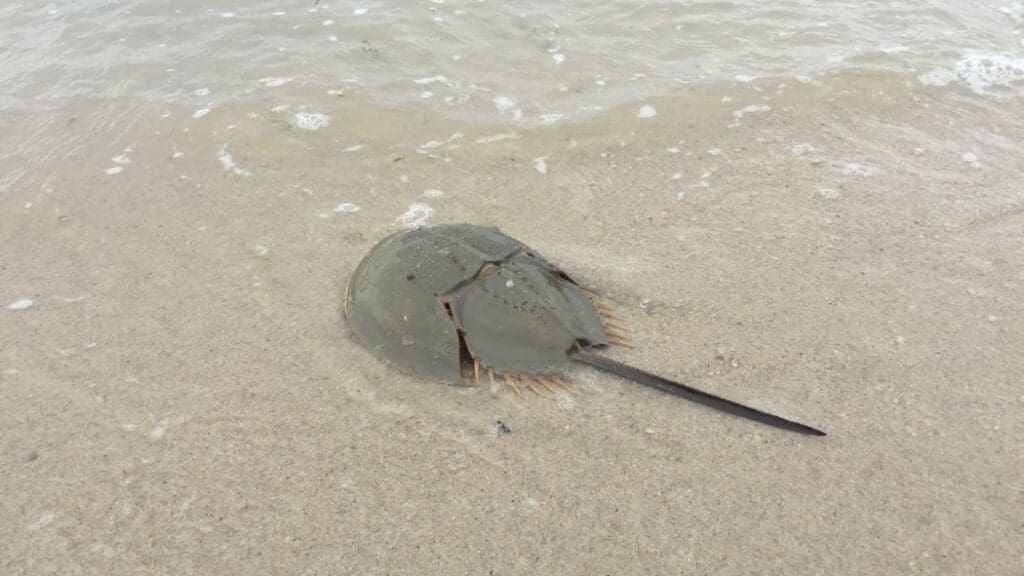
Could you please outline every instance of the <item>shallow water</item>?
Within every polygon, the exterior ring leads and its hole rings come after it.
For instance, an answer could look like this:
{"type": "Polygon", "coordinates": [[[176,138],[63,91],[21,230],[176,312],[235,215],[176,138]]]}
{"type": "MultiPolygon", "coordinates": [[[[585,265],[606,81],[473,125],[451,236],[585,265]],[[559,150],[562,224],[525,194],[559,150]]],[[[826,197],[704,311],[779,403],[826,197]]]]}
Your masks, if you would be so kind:
{"type": "MultiPolygon", "coordinates": [[[[771,77],[796,91],[826,74],[898,75],[914,82],[1000,95],[1019,94],[1024,81],[1024,10],[1021,3],[936,2],[899,4],[890,2],[663,2],[509,3],[495,2],[309,3],[253,2],[213,7],[201,2],[86,2],[10,3],[0,10],[0,77],[5,159],[19,158],[4,180],[23,175],[17,165],[123,137],[135,121],[172,111],[176,118],[201,120],[206,111],[231,108],[233,123],[253,122],[246,115],[277,108],[280,118],[304,125],[296,113],[324,114],[344,128],[350,116],[372,114],[377,107],[404,113],[410,124],[439,118],[514,126],[542,125],[591,119],[623,106],[709,84],[771,77]],[[89,128],[70,138],[61,128],[73,117],[89,128]]],[[[195,121],[197,131],[212,128],[195,121]]]]}
{"type": "Polygon", "coordinates": [[[66,573],[706,573],[739,574],[1014,573],[1023,557],[1021,467],[1024,360],[1024,5],[1019,2],[575,2],[154,3],[83,0],[0,6],[0,495],[0,565],[13,574],[66,573]],[[822,443],[776,433],[583,370],[568,375],[580,394],[522,400],[502,388],[451,388],[396,373],[363,350],[340,319],[341,291],[360,258],[379,238],[404,227],[459,220],[495,225],[533,246],[599,292],[633,324],[634,350],[612,350],[615,357],[830,432],[822,443]]]}

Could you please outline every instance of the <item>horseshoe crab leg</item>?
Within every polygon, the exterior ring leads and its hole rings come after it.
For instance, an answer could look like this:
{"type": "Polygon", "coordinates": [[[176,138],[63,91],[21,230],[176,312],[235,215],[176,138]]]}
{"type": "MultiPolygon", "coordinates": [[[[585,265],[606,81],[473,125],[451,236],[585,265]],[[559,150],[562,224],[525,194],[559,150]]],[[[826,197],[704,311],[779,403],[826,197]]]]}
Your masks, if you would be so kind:
{"type": "Polygon", "coordinates": [[[534,376],[533,379],[541,384],[552,394],[557,394],[551,383],[542,375],[539,376],[534,376]]]}
{"type": "Polygon", "coordinates": [[[541,392],[531,381],[528,377],[524,375],[520,375],[521,382],[525,384],[529,389],[537,395],[542,397],[545,396],[541,392]]]}
{"type": "Polygon", "coordinates": [[[602,324],[606,327],[610,329],[628,333],[630,331],[629,327],[625,325],[625,321],[612,319],[606,317],[601,319],[603,320],[602,324]]]}
{"type": "Polygon", "coordinates": [[[516,396],[523,396],[520,390],[510,375],[504,374],[504,378],[507,385],[515,392],[516,396]]]}
{"type": "Polygon", "coordinates": [[[630,348],[634,347],[631,339],[627,339],[626,337],[617,336],[612,334],[606,334],[606,339],[611,343],[630,348]]]}
{"type": "Polygon", "coordinates": [[[826,436],[825,432],[806,425],[802,424],[752,408],[653,374],[576,347],[570,354],[570,358],[576,361],[646,386],[654,388],[724,412],[752,420],[778,428],[809,435],[826,436]]]}
{"type": "Polygon", "coordinates": [[[558,375],[554,375],[553,379],[556,384],[567,391],[573,395],[577,395],[577,392],[558,375]]]}

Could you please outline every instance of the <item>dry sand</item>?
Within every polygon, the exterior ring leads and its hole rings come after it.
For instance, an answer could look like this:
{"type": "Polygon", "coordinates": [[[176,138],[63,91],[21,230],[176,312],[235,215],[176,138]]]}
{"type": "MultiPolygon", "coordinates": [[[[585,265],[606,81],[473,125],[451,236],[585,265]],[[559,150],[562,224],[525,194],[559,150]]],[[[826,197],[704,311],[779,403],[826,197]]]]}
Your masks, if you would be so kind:
{"type": "MultiPolygon", "coordinates": [[[[0,232],[0,574],[1020,574],[1024,568],[1024,425],[1024,209],[1021,117],[970,93],[951,101],[936,88],[904,86],[904,78],[834,78],[777,94],[774,82],[713,87],[648,102],[658,114],[639,119],[637,107],[610,111],[592,122],[516,131],[517,138],[478,144],[508,127],[448,124],[381,109],[313,133],[271,122],[209,132],[179,130],[190,108],[140,117],[118,141],[134,141],[121,173],[106,175],[110,154],[96,147],[46,161],[40,189],[7,188],[0,232]],[[637,347],[614,356],[722,395],[828,430],[823,440],[776,431],[581,368],[571,375],[580,395],[521,399],[505,390],[448,387],[396,373],[363,349],[340,318],[341,290],[363,254],[416,202],[435,210],[426,222],[471,222],[496,226],[534,246],[599,291],[632,321],[637,347]],[[762,93],[773,93],[770,111],[743,108],[763,105],[762,93]],[[360,210],[334,212],[344,202],[360,210]]],[[[237,112],[220,106],[203,119],[213,124],[237,112]]],[[[86,121],[48,130],[92,130],[86,121]]]]}

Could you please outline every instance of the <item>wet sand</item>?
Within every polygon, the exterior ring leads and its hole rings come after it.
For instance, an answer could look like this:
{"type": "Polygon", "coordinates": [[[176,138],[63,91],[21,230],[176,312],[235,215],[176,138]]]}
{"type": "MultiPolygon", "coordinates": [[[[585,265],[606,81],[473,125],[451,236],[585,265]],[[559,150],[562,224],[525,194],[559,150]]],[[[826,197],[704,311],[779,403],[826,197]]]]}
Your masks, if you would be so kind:
{"type": "MultiPolygon", "coordinates": [[[[110,142],[44,160],[31,187],[8,181],[0,219],[0,565],[4,574],[697,574],[1013,574],[1023,567],[1023,524],[1024,238],[1022,120],[1004,100],[909,83],[914,77],[834,75],[795,89],[770,80],[705,86],[646,101],[657,115],[640,119],[636,103],[582,123],[533,128],[461,123],[381,107],[309,133],[266,111],[261,122],[238,122],[248,110],[220,106],[201,119],[205,129],[182,130],[193,109],[141,115],[110,142]],[[599,291],[632,323],[636,349],[616,349],[613,356],[739,401],[828,430],[823,440],[776,431],[581,368],[570,375],[579,395],[520,399],[505,389],[447,387],[397,373],[363,350],[341,319],[341,290],[361,257],[415,203],[434,210],[426,221],[492,224],[533,246],[599,291]]],[[[80,110],[77,122],[47,126],[54,136],[99,129],[103,111],[80,110]]]]}

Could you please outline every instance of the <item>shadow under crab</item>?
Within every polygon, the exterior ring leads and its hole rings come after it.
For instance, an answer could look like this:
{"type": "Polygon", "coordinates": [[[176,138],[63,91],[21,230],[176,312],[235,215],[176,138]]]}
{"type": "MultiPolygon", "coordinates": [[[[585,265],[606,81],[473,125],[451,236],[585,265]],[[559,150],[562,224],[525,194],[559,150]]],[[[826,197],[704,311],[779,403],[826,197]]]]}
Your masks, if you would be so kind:
{"type": "Polygon", "coordinates": [[[534,390],[567,385],[561,377],[574,363],[582,363],[637,382],[723,411],[780,428],[808,434],[825,435],[821,431],[692,388],[602,356],[597,352],[610,344],[631,345],[624,324],[597,297],[529,247],[493,228],[461,224],[417,228],[393,234],[379,242],[360,263],[345,291],[343,313],[359,338],[374,354],[405,371],[457,385],[480,383],[480,377],[505,379],[517,393],[517,383],[534,390]]]}

